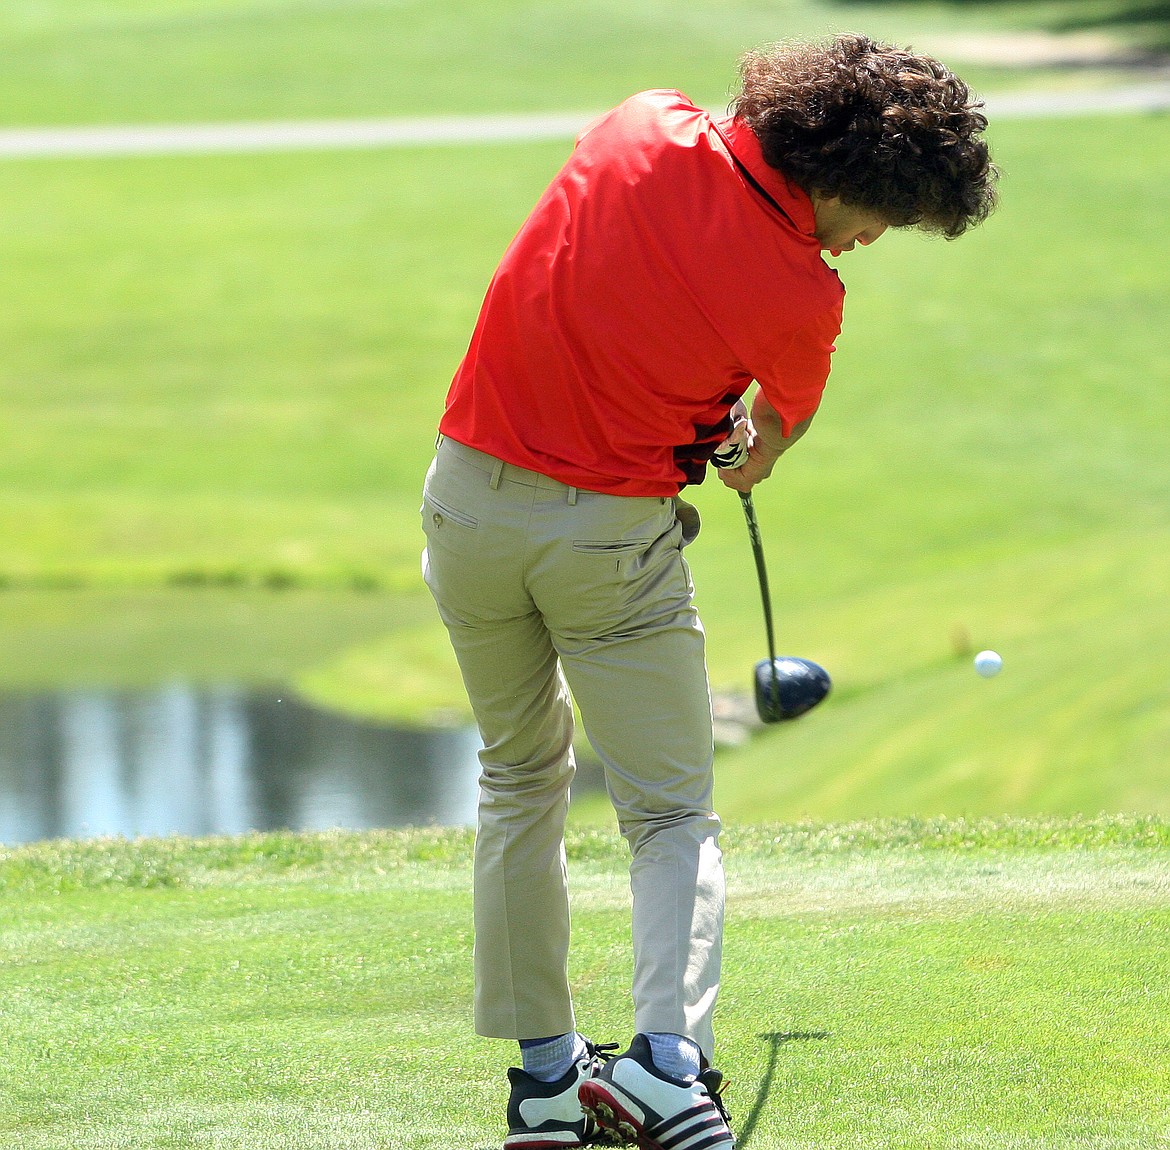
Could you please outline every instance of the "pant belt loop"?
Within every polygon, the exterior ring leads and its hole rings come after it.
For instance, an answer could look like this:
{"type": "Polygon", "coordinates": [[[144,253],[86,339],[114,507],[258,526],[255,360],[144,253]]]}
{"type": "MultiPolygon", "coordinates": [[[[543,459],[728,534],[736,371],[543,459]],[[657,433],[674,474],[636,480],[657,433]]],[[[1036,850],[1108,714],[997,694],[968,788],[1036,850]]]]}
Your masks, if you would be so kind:
{"type": "Polygon", "coordinates": [[[576,505],[578,498],[578,489],[575,487],[568,487],[568,505],[576,505]]]}
{"type": "Polygon", "coordinates": [[[493,469],[490,480],[490,487],[494,490],[498,489],[500,485],[505,464],[503,460],[496,460],[493,469]]]}

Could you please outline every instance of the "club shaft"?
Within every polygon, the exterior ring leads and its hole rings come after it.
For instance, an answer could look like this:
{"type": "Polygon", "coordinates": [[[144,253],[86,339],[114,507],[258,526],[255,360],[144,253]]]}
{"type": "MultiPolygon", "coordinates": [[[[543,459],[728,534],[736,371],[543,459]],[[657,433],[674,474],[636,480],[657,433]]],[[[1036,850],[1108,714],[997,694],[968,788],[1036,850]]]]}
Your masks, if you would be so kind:
{"type": "Polygon", "coordinates": [[[748,529],[749,537],[755,563],[761,595],[771,672],[772,688],[774,695],[778,692],[776,676],[774,630],[770,591],[762,542],[753,500],[750,492],[739,492],[748,529]]]}

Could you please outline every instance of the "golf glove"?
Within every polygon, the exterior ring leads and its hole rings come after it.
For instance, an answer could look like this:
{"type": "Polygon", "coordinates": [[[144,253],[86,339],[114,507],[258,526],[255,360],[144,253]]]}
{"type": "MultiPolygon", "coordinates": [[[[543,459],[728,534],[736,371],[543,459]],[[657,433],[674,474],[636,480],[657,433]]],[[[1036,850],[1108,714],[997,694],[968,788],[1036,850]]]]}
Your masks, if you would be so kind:
{"type": "Polygon", "coordinates": [[[711,461],[716,468],[727,469],[740,467],[747,461],[753,432],[747,407],[742,399],[736,401],[730,412],[733,426],[729,435],[721,442],[712,455],[711,461]]]}

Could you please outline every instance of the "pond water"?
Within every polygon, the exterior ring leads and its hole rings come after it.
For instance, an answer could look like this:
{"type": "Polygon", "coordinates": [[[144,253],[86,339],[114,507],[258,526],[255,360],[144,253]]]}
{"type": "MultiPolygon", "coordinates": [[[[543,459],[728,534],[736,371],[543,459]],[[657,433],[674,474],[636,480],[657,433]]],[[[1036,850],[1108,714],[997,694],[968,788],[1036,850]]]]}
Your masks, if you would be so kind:
{"type": "Polygon", "coordinates": [[[420,731],[367,722],[314,707],[284,692],[171,685],[148,690],[69,689],[51,692],[0,695],[0,843],[14,844],[58,837],[236,834],[251,830],[364,828],[430,824],[471,825],[476,813],[479,738],[470,730],[420,731]]]}

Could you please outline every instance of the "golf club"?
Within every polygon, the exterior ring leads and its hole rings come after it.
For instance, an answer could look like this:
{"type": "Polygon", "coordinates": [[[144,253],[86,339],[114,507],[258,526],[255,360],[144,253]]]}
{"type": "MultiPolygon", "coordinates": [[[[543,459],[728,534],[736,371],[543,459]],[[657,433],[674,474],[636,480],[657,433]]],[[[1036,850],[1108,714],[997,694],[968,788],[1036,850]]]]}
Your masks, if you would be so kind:
{"type": "Polygon", "coordinates": [[[760,718],[765,724],[795,719],[822,701],[831,689],[831,680],[824,668],[809,660],[790,656],[776,657],[771,600],[761,537],[751,492],[739,492],[746,520],[762,598],[769,659],[759,661],[755,668],[755,703],[760,718]]]}

